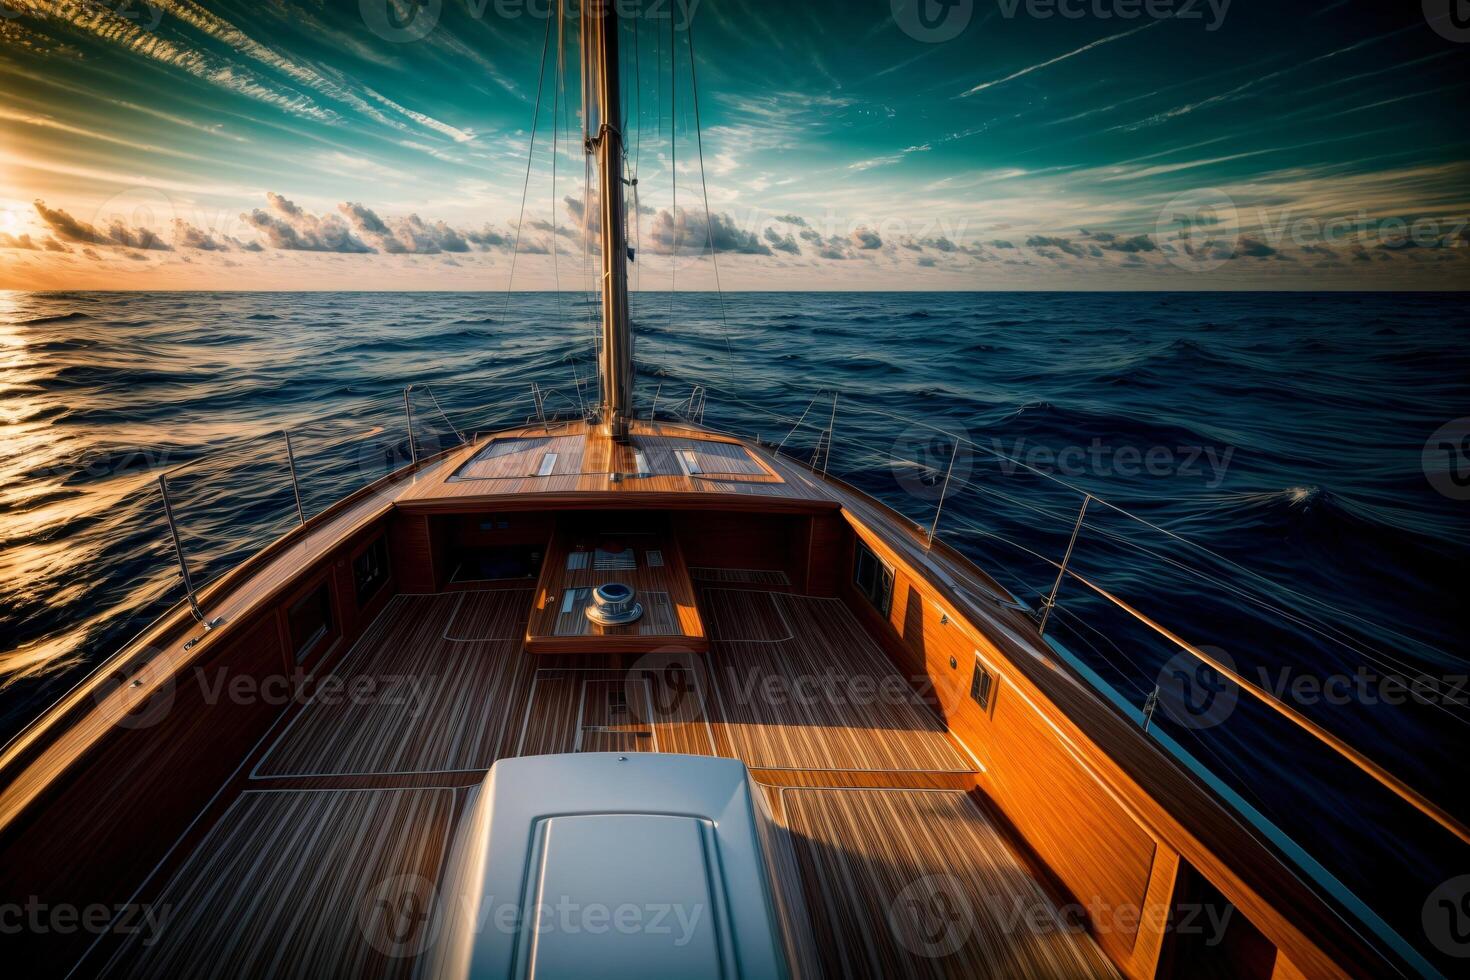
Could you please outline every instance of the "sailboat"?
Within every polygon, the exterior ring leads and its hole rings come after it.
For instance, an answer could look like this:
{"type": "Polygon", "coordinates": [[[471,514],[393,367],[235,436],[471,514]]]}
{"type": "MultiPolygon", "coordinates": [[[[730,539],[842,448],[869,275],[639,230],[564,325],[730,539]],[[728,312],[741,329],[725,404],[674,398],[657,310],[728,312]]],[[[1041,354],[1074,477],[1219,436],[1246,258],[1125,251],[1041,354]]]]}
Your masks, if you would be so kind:
{"type": "Polygon", "coordinates": [[[700,390],[675,412],[637,403],[629,305],[626,160],[616,5],[592,4],[581,19],[587,153],[597,162],[601,309],[598,401],[571,419],[546,412],[421,456],[407,399],[411,461],[337,501],[202,590],[194,588],[165,479],[159,482],[185,597],[12,740],[0,755],[0,874],[6,966],[15,976],[587,977],[1330,977],[1434,974],[1424,956],[1136,713],[1113,703],[1046,633],[1061,588],[1090,588],[1359,768],[1439,832],[1470,840],[1459,819],[1194,645],[1057,561],[1057,587],[1034,608],[932,532],[828,472],[836,405],[806,457],[704,424],[700,390]]]}

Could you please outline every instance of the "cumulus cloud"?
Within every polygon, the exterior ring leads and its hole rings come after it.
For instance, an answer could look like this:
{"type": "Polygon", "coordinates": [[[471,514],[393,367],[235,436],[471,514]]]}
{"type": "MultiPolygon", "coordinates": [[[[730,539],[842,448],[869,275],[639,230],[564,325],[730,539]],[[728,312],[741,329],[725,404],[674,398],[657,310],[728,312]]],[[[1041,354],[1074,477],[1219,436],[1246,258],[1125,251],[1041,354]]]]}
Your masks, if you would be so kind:
{"type": "Polygon", "coordinates": [[[793,214],[777,215],[774,220],[778,222],[789,224],[803,228],[808,227],[808,222],[803,217],[793,214]]]}
{"type": "Polygon", "coordinates": [[[766,228],[764,232],[764,238],[773,250],[793,255],[801,255],[801,249],[793,235],[787,234],[783,236],[773,228],[766,228]]]}
{"type": "MultiPolygon", "coordinates": [[[[42,200],[35,200],[34,205],[36,212],[56,237],[63,241],[86,245],[118,246],[142,250],[170,251],[173,247],[168,244],[152,229],[145,227],[132,227],[119,219],[113,219],[105,231],[99,230],[96,226],[76,218],[63,210],[48,208],[42,200]]],[[[66,251],[58,241],[56,249],[48,241],[46,248],[52,251],[66,251]]]]}
{"type": "Polygon", "coordinates": [[[345,202],[339,205],[339,210],[360,238],[389,254],[415,254],[464,253],[470,251],[470,245],[466,235],[442,221],[426,222],[416,214],[398,218],[383,219],[373,210],[359,203],[345,202]]]}
{"type": "Polygon", "coordinates": [[[723,213],[711,214],[707,223],[705,212],[680,209],[676,217],[667,210],[658,211],[647,234],[651,250],[657,254],[700,254],[713,248],[716,252],[744,254],[772,255],[772,249],[753,232],[739,228],[730,215],[723,213]]]}
{"type": "Polygon", "coordinates": [[[859,227],[853,231],[851,237],[853,244],[864,250],[876,250],[883,248],[883,241],[878,234],[866,228],[859,227]]]}
{"type": "MultiPolygon", "coordinates": [[[[1083,250],[1069,239],[1049,236],[1029,236],[1025,244],[1030,248],[1043,249],[1053,248],[1075,257],[1083,257],[1083,250]]],[[[1042,254],[1046,254],[1043,250],[1042,254]]]]}
{"type": "Polygon", "coordinates": [[[29,234],[22,234],[18,236],[13,236],[7,233],[0,233],[0,248],[30,250],[38,250],[42,247],[34,242],[29,234]]]}
{"type": "Polygon", "coordinates": [[[241,220],[253,229],[267,246],[281,250],[355,254],[372,253],[374,249],[357,238],[347,223],[336,215],[319,216],[307,212],[292,201],[274,192],[267,192],[269,210],[255,209],[241,216],[241,220]]]}
{"type": "Polygon", "coordinates": [[[75,218],[63,210],[49,208],[40,200],[35,200],[34,206],[38,214],[55,235],[64,240],[86,244],[112,244],[111,239],[92,225],[75,218]]]}

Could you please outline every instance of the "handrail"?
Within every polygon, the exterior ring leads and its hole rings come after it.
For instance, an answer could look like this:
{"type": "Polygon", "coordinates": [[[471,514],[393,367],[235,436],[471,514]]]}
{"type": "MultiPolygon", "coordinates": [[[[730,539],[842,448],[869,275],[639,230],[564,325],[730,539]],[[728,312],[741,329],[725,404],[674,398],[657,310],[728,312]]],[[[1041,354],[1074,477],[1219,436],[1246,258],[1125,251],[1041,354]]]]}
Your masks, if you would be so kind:
{"type": "Polygon", "coordinates": [[[1195,645],[1190,643],[1123,600],[1072,569],[1068,568],[1063,571],[1185,651],[1191,654],[1351,762],[1378,782],[1460,839],[1463,843],[1470,844],[1470,828],[1362,753],[1341,739],[1195,645]]]}

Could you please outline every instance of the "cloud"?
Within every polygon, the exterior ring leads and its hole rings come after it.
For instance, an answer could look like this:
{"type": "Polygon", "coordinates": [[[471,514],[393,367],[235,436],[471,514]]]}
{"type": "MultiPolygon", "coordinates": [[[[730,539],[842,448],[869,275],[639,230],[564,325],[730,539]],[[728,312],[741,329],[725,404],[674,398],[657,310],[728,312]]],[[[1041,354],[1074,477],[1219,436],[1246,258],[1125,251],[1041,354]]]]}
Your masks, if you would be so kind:
{"type": "Polygon", "coordinates": [[[470,251],[470,245],[466,235],[441,221],[431,223],[423,221],[416,213],[403,218],[383,219],[373,210],[359,203],[345,202],[337,207],[360,237],[387,254],[415,254],[464,253],[470,251]]]}
{"type": "Polygon", "coordinates": [[[56,235],[67,241],[90,244],[112,244],[111,239],[91,225],[75,218],[63,210],[47,208],[42,200],[35,200],[33,205],[40,217],[56,235]]]}
{"type": "Polygon", "coordinates": [[[804,228],[808,226],[808,222],[803,217],[793,214],[779,215],[773,219],[778,222],[789,224],[804,228]]]}
{"type": "Polygon", "coordinates": [[[773,228],[767,228],[764,232],[764,237],[773,250],[795,255],[801,255],[801,249],[793,235],[787,234],[783,236],[773,228]]]}
{"type": "Polygon", "coordinates": [[[1236,241],[1235,254],[1239,256],[1255,258],[1264,258],[1279,255],[1277,249],[1256,238],[1243,235],[1236,241]]]}
{"type": "Polygon", "coordinates": [[[329,252],[352,254],[372,253],[376,250],[355,237],[347,223],[336,215],[319,216],[308,213],[293,202],[274,192],[268,192],[267,197],[270,211],[255,209],[241,216],[241,220],[255,230],[265,245],[279,250],[294,251],[329,252]]]}
{"type": "Polygon", "coordinates": [[[0,248],[28,250],[39,250],[41,246],[35,243],[29,234],[22,234],[18,236],[13,236],[7,233],[0,233],[0,248]]]}
{"type": "Polygon", "coordinates": [[[917,260],[917,265],[921,267],[929,268],[936,267],[937,261],[933,256],[920,256],[917,260]]]}
{"type": "MultiPolygon", "coordinates": [[[[144,227],[130,227],[118,219],[114,219],[105,232],[90,224],[74,217],[64,210],[48,208],[43,201],[36,200],[33,205],[39,216],[57,237],[64,241],[90,245],[118,246],[144,250],[169,251],[173,248],[165,242],[152,229],[144,227]]],[[[64,250],[51,248],[49,242],[46,247],[53,251],[64,250]]]]}
{"type": "Polygon", "coordinates": [[[772,251],[755,233],[738,228],[732,217],[724,213],[714,213],[707,222],[705,212],[680,209],[676,217],[666,210],[662,210],[655,216],[648,234],[651,251],[659,255],[682,254],[700,254],[710,250],[743,254],[772,255],[772,251]]]}
{"type": "Polygon", "coordinates": [[[853,244],[864,250],[876,250],[883,248],[883,241],[878,234],[866,228],[859,227],[853,231],[851,237],[853,244]]]}
{"type": "Polygon", "coordinates": [[[1048,236],[1029,236],[1026,242],[1027,247],[1041,249],[1054,248],[1074,257],[1082,257],[1084,254],[1083,250],[1068,239],[1048,236]]]}

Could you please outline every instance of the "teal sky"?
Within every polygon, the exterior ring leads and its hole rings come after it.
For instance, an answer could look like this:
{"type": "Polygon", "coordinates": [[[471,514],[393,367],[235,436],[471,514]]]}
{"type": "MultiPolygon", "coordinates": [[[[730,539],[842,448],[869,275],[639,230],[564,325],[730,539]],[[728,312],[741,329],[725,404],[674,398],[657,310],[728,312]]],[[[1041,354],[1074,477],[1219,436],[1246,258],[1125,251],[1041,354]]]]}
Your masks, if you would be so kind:
{"type": "MultiPolygon", "coordinates": [[[[725,288],[1465,288],[1470,282],[1466,42],[1447,20],[1431,24],[1418,3],[1158,3],[1176,16],[1151,19],[1129,0],[1051,4],[961,0],[932,38],[914,24],[920,0],[627,0],[623,38],[630,161],[640,180],[635,282],[644,289],[713,286],[712,241],[725,288]],[[706,223],[689,65],[691,37],[696,54],[704,166],[713,221],[706,223]]],[[[550,0],[421,0],[415,16],[408,0],[80,0],[0,0],[0,286],[12,288],[505,288],[513,261],[550,0]]],[[[575,23],[568,23],[561,91],[553,22],[514,286],[584,288],[587,265],[578,217],[584,192],[575,23]]]]}

